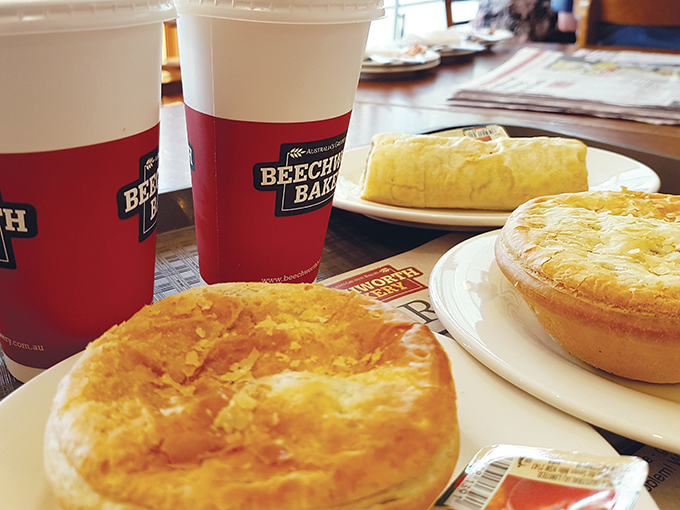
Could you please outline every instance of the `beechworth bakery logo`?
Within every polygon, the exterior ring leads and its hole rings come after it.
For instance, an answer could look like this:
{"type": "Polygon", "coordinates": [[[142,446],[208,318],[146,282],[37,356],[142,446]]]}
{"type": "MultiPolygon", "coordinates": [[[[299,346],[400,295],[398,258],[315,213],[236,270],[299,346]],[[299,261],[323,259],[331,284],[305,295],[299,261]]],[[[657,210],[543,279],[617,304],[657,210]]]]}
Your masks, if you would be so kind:
{"type": "Polygon", "coordinates": [[[268,162],[256,164],[253,168],[254,187],[259,191],[276,191],[276,203],[275,216],[290,216],[310,212],[321,208],[332,201],[338,178],[346,136],[346,132],[335,137],[314,142],[281,144],[278,162],[268,162]]]}
{"type": "Polygon", "coordinates": [[[120,219],[124,220],[138,215],[139,221],[139,239],[140,243],[149,237],[154,231],[157,225],[158,211],[158,171],[159,149],[157,148],[151,152],[141,157],[139,161],[139,179],[128,184],[120,189],[117,194],[118,214],[120,219]]]}
{"type": "Polygon", "coordinates": [[[35,207],[27,203],[4,202],[0,192],[0,268],[5,269],[17,269],[17,264],[13,249],[12,240],[18,238],[32,238],[37,236],[38,232],[37,213],[35,207]]]}
{"type": "Polygon", "coordinates": [[[415,267],[409,267],[397,269],[390,265],[386,265],[329,285],[329,287],[358,292],[378,300],[386,302],[417,292],[427,289],[425,285],[416,280],[424,274],[415,267]]]}

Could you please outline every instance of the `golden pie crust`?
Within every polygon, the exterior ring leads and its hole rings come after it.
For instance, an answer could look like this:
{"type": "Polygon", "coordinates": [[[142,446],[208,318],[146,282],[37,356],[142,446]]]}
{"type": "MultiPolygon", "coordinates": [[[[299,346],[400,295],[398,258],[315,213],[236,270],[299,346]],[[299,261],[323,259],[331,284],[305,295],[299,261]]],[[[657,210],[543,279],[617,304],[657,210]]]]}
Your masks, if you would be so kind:
{"type": "Polygon", "coordinates": [[[680,383],[680,212],[680,196],[624,191],[618,192],[586,192],[539,198],[528,202],[513,212],[498,236],[495,247],[496,260],[501,270],[523,296],[545,329],[568,351],[588,364],[622,377],[657,383],[680,383]]]}
{"type": "Polygon", "coordinates": [[[388,205],[416,208],[439,208],[501,210],[512,210],[527,200],[540,196],[566,192],[588,191],[588,177],[586,165],[587,148],[580,140],[550,137],[518,138],[500,138],[486,141],[465,137],[452,137],[432,135],[412,135],[393,133],[381,133],[373,137],[365,169],[361,179],[363,199],[388,205]]]}
{"type": "Polygon", "coordinates": [[[429,507],[449,482],[458,456],[459,441],[454,388],[449,359],[428,327],[413,322],[396,309],[363,296],[318,285],[239,283],[200,287],[172,296],[145,308],[89,345],[70,373],[60,383],[45,434],[45,462],[47,474],[63,509],[151,510],[242,510],[369,509],[422,510],[429,507]]]}

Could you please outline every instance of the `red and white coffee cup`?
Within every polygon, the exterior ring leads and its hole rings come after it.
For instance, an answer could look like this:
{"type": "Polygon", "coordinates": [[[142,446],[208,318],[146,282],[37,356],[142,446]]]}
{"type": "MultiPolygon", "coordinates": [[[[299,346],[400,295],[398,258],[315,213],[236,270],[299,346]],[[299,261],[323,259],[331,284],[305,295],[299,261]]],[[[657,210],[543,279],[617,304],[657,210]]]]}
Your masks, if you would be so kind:
{"type": "Polygon", "coordinates": [[[347,2],[340,0],[276,0],[272,1],[178,0],[178,39],[189,145],[200,273],[208,283],[231,281],[312,282],[316,278],[371,20],[384,15],[382,0],[347,2]]]}
{"type": "Polygon", "coordinates": [[[0,341],[10,372],[23,382],[81,349],[111,326],[124,320],[153,299],[158,181],[158,158],[163,21],[176,17],[172,0],[11,0],[0,3],[0,116],[0,341]]]}

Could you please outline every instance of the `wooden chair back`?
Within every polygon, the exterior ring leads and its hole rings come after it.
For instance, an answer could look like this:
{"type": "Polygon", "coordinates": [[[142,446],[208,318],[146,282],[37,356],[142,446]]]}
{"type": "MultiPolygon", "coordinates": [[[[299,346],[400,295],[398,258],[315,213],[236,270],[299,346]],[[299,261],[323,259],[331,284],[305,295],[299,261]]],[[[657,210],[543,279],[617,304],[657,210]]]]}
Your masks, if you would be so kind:
{"type": "MultiPolygon", "coordinates": [[[[574,0],[574,11],[578,19],[577,38],[577,44],[581,47],[595,47],[597,40],[597,28],[599,23],[609,23],[625,25],[671,27],[680,27],[680,0],[656,0],[652,1],[640,0],[574,0]]],[[[654,51],[672,51],[677,52],[677,50],[657,50],[653,48],[648,49],[654,51]]],[[[607,47],[598,46],[598,48],[611,49],[607,47]]]]}
{"type": "Polygon", "coordinates": [[[445,6],[446,17],[447,23],[447,27],[451,27],[455,24],[454,23],[452,12],[452,1],[455,1],[453,0],[444,0],[445,6]]]}

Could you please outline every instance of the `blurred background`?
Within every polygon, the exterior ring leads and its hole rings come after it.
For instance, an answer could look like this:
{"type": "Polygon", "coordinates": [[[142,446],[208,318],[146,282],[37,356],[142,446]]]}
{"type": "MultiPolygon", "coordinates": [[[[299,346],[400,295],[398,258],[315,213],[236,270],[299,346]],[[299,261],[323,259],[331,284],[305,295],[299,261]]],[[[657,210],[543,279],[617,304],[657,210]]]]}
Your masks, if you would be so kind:
{"type": "MultiPolygon", "coordinates": [[[[444,0],[385,0],[385,17],[372,22],[366,47],[379,47],[400,39],[406,34],[413,34],[422,35],[447,28],[447,20],[444,0]]],[[[174,21],[165,23],[163,74],[164,88],[179,87],[179,65],[178,48],[176,34],[176,23],[174,21]]],[[[464,24],[473,20],[478,10],[479,0],[452,0],[451,6],[453,22],[457,24],[464,24]]],[[[172,94],[171,89],[164,92],[172,94]]]]}

